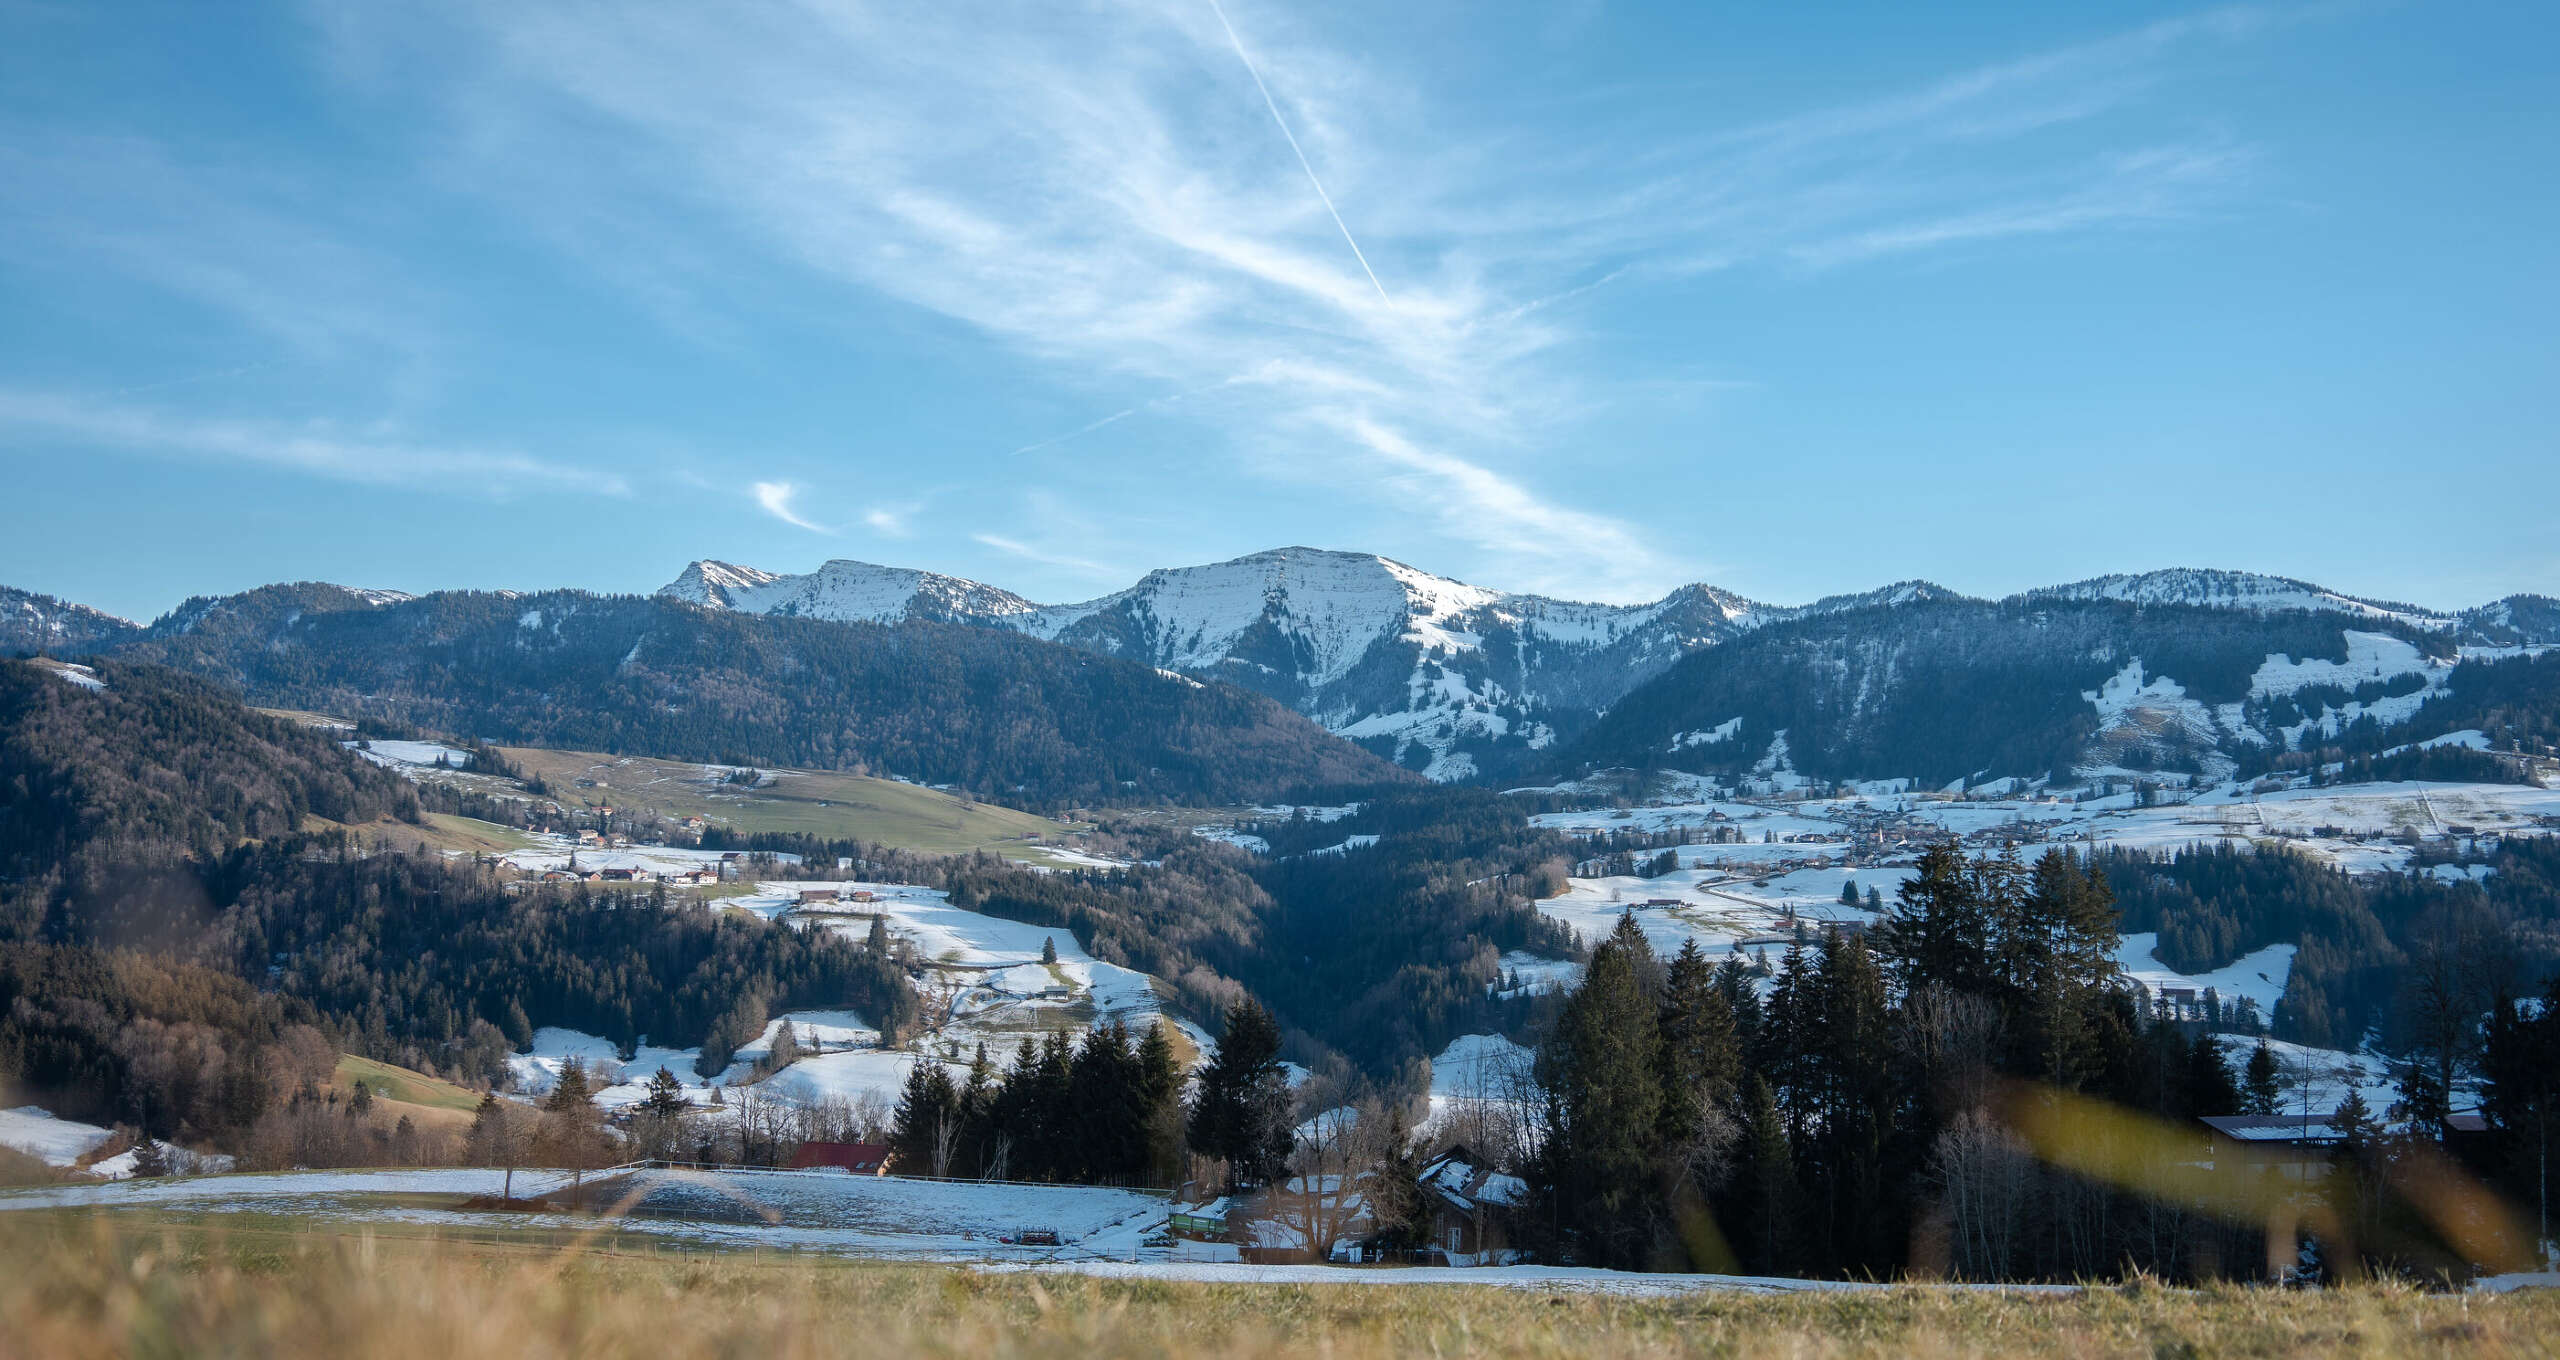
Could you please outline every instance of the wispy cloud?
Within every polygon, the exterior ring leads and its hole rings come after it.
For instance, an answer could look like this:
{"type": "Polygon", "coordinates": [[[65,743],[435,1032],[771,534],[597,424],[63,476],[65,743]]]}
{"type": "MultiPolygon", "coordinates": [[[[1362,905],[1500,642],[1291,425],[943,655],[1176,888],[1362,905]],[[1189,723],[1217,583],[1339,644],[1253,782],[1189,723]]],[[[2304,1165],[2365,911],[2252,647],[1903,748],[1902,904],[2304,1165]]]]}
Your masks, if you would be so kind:
{"type": "Polygon", "coordinates": [[[21,448],[51,445],[117,449],[158,456],[255,464],[357,484],[464,492],[500,501],[527,493],[581,492],[627,497],[632,489],[621,476],[508,451],[461,447],[414,440],[381,430],[352,430],[321,420],[296,424],[168,415],[106,401],[34,391],[0,389],[0,437],[21,448]]]}
{"type": "Polygon", "coordinates": [[[799,514],[793,504],[802,489],[794,483],[783,481],[757,481],[752,486],[753,497],[767,513],[789,525],[808,531],[824,534],[834,534],[834,530],[810,521],[799,514]]]}
{"type": "Polygon", "coordinates": [[[973,541],[1020,559],[1046,566],[1061,568],[1098,580],[1119,580],[1125,575],[1123,568],[1069,553],[1052,550],[1024,542],[1018,539],[985,532],[971,534],[973,541]]]}
{"type": "MultiPolygon", "coordinates": [[[[2145,116],[2187,52],[2276,27],[2282,12],[2222,9],[1973,68],[1862,100],[1708,132],[1631,103],[1566,136],[1534,127],[1456,126],[1420,117],[1434,73],[1328,46],[1291,10],[1182,0],[1094,4],[1057,23],[967,4],[873,8],[791,0],[593,13],[497,0],[463,0],[431,10],[322,6],[350,79],[380,79],[375,55],[427,48],[476,54],[441,84],[447,111],[516,213],[552,222],[720,222],[819,280],[885,295],[959,322],[1120,397],[1074,428],[1012,449],[1027,457],[1214,392],[1178,415],[1217,434],[1241,465],[1336,481],[1378,515],[1505,558],[1572,536],[1595,548],[1577,570],[1586,589],[1623,596],[1668,586],[1697,563],[1603,508],[1573,506],[1567,451],[1611,378],[1579,360],[1592,305],[1701,269],[1841,270],[1964,245],[2196,221],[2246,181],[2251,149],[2181,118],[2145,116]]],[[[1076,570],[1094,565],[1013,536],[982,537],[985,546],[1076,570]]],[[[648,257],[711,271],[724,253],[677,239],[648,257]]]]}
{"type": "Polygon", "coordinates": [[[888,537],[906,539],[914,536],[913,518],[921,508],[918,504],[910,502],[891,505],[875,505],[865,510],[860,519],[866,528],[888,537]]]}

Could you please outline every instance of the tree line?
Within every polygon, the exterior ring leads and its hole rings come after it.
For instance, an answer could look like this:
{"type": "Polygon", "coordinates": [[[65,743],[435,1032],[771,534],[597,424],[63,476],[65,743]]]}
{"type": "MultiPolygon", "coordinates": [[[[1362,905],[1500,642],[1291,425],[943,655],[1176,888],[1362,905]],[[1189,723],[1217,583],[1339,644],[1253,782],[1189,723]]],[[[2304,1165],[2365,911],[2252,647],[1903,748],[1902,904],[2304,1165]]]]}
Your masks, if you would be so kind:
{"type": "MultiPolygon", "coordinates": [[[[2150,1119],[2205,1148],[2195,1117],[2267,1109],[2277,1097],[2274,1060],[2262,1046],[2237,1073],[2224,1040],[2144,1011],[2116,981],[2117,912],[2105,870],[2058,850],[2027,866],[2011,855],[1974,857],[1934,848],[1881,921],[1866,935],[1835,930],[1790,945],[1772,966],[1733,956],[1711,965],[1692,943],[1664,961],[1629,915],[1600,947],[1538,1054],[1542,1133],[1527,1168],[1534,1198],[1518,1220],[1524,1238],[1549,1256],[1597,1265],[1858,1276],[1916,1270],[1992,1279],[2068,1279],[2138,1270],[2173,1279],[2263,1272],[2264,1225],[2236,1223],[2056,1166],[2032,1154],[2019,1125],[2022,1107],[2116,1110],[2090,1137],[2150,1119]]],[[[2353,1094],[2334,1117],[2359,1131],[2348,1156],[2399,1156],[2380,1138],[2381,1118],[2353,1094]]],[[[2407,1258],[2441,1262],[2441,1245],[2400,1221],[2407,1258]]],[[[2418,1142],[2437,1136],[2426,1109],[2397,1112],[2418,1142]]],[[[2387,1197],[2375,1194],[2355,1212],[2378,1224],[2387,1197]]],[[[2338,1185],[2381,1184],[2352,1174],[2338,1185]]]]}

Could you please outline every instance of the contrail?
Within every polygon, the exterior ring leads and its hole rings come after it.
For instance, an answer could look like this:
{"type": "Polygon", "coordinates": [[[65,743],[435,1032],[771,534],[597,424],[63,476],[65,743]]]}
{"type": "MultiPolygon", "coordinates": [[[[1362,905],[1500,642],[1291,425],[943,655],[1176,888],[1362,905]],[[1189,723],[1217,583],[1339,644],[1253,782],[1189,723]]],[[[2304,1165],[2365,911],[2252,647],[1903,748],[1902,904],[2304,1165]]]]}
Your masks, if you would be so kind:
{"type": "Polygon", "coordinates": [[[1218,0],[1209,1],[1237,54],[1256,85],[1271,115],[1299,161],[1311,184],[1382,300],[1392,308],[1393,303],[1312,167],[1310,162],[1282,115],[1235,29],[1218,0]]]}
{"type": "Polygon", "coordinates": [[[1009,456],[1015,456],[1043,449],[1075,439],[1142,412],[1161,410],[1188,399],[1245,381],[1242,376],[1225,379],[1197,388],[1152,399],[1106,416],[1065,433],[1017,448],[1009,456]]]}
{"type": "Polygon", "coordinates": [[[1102,428],[1137,413],[1142,407],[1130,407],[1063,434],[1015,449],[1011,456],[1017,456],[1049,447],[1073,439],[1102,428]]]}

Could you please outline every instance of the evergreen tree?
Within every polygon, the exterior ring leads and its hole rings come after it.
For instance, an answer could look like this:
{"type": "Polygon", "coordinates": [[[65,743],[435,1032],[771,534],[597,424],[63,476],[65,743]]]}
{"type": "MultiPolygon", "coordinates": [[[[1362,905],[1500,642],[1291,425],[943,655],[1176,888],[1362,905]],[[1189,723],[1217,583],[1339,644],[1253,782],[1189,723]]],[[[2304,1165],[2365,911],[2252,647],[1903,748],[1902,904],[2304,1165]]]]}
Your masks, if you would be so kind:
{"type": "Polygon", "coordinates": [[[2422,1061],[2414,1061],[2402,1065],[2398,1087],[2400,1096],[2391,1111],[2394,1121],[2411,1137],[2428,1141],[2441,1141],[2445,1118],[2451,1113],[2449,1095],[2439,1078],[2437,1067],[2422,1061]]]}
{"type": "Polygon", "coordinates": [[[1278,1056],[1281,1038],[1277,1022],[1260,1003],[1249,997],[1228,1010],[1216,1053],[1203,1070],[1189,1124],[1189,1144],[1200,1154],[1226,1162],[1231,1183],[1243,1188],[1268,1184],[1279,1175],[1289,1151],[1291,1135],[1287,1120],[1288,1089],[1278,1056]]]}
{"type": "Polygon", "coordinates": [[[1852,878],[1843,882],[1838,898],[1839,906],[1854,908],[1860,904],[1860,896],[1856,883],[1852,878]]]}
{"type": "Polygon", "coordinates": [[[1045,965],[1054,965],[1058,962],[1059,956],[1053,935],[1044,938],[1041,954],[1041,962],[1045,965]]]}
{"type": "Polygon", "coordinates": [[[2369,1105],[2358,1088],[2350,1086],[2345,1097],[2331,1114],[2329,1124],[2338,1139],[2341,1153],[2350,1158],[2361,1158],[2369,1151],[2377,1133],[2377,1128],[2369,1105]]]}
{"type": "Polygon", "coordinates": [[[1179,1177],[1180,1161],[1185,1131],[1181,1101],[1183,1073],[1167,1031],[1167,1023],[1161,1020],[1148,1026],[1139,1042],[1136,1057],[1138,1120],[1145,1137],[1144,1173],[1149,1184],[1172,1185],[1179,1177]]]}
{"type": "Polygon", "coordinates": [[[957,1094],[946,1066],[931,1057],[914,1058],[895,1111],[890,1143],[892,1165],[903,1175],[947,1175],[960,1132],[957,1094]]]}
{"type": "Polygon", "coordinates": [[[1743,1111],[1744,1137],[1726,1217],[1737,1225],[1731,1236],[1746,1271],[1757,1274],[1786,1274],[1795,1269],[1802,1196],[1786,1126],[1769,1083],[1755,1073],[1745,1084],[1743,1111]]]}
{"type": "Polygon", "coordinates": [[[1897,983],[1907,991],[1933,982],[1976,995],[1991,993],[1990,923],[1982,892],[1989,875],[1971,871],[1960,848],[1943,842],[1922,852],[1915,876],[1899,886],[1896,905],[1875,929],[1876,949],[1897,983]]]}
{"type": "Polygon", "coordinates": [[[135,1160],[132,1175],[137,1179],[166,1177],[170,1172],[171,1168],[163,1146],[157,1141],[147,1136],[140,1136],[135,1145],[135,1160]]]}
{"type": "Polygon", "coordinates": [[[647,1082],[641,1108],[648,1114],[661,1118],[673,1118],[682,1113],[688,1104],[679,1079],[662,1064],[647,1082]]]}
{"type": "Polygon", "coordinates": [[[1659,1023],[1659,1068],[1663,1101],[1657,1137],[1669,1163],[1675,1168],[1693,1165],[1725,1144],[1741,1068],[1731,1011],[1695,939],[1688,939],[1668,967],[1659,1023]]]}
{"type": "Polygon", "coordinates": [[[2495,1136],[2503,1182],[2536,1221],[2538,1241],[2551,1241],[2554,1229],[2551,1162],[2560,1114],[2560,975],[2553,975],[2532,1011],[2516,999],[2505,999],[2493,1009],[2482,1060],[2482,1110],[2495,1136]]]}
{"type": "Polygon", "coordinates": [[[1663,1102],[1657,1009],[1640,982],[1651,951],[1627,917],[1593,954],[1582,987],[1571,995],[1540,1053],[1537,1080],[1546,1094],[1543,1135],[1531,1182],[1573,1258],[1587,1264],[1640,1269],[1650,1253],[1658,1212],[1656,1178],[1663,1102]]]}
{"type": "Polygon", "coordinates": [[[1818,1132],[1814,1142],[1822,1172],[1816,1188],[1822,1196],[1822,1222],[1829,1232],[1826,1259],[1842,1269],[1879,1269],[1889,1264],[1899,1236],[1891,1219],[1895,1205],[1886,1193],[1886,1153],[1900,1096],[1885,977],[1861,938],[1834,930],[1824,934],[1814,971],[1813,1111],[1818,1132]]]}
{"type": "Polygon", "coordinates": [[[2242,1092],[2232,1072],[2220,1040],[2208,1035],[2199,1037],[2189,1049],[2182,1083],[2186,1111],[2193,1116],[2218,1116],[2239,1112],[2243,1105],[2242,1092]]]}
{"type": "Polygon", "coordinates": [[[2243,1087],[2245,1113],[2255,1115],[2273,1115],[2281,1112],[2283,1089],[2280,1064],[2269,1046],[2262,1038],[2254,1047],[2246,1065],[2243,1087]]]}
{"type": "Polygon", "coordinates": [[[1714,986],[1724,1001],[1733,1026],[1738,1067],[1747,1067],[1759,1048],[1763,1018],[1761,999],[1755,978],[1737,950],[1729,952],[1714,971],[1714,986]]]}

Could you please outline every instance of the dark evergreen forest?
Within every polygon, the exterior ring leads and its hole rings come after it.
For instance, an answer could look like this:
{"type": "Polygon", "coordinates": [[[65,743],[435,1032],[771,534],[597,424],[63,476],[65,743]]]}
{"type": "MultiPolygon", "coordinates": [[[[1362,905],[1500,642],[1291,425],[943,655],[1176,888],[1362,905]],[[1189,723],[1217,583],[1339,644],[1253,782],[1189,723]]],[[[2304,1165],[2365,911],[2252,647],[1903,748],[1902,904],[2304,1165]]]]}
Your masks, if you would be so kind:
{"type": "Polygon", "coordinates": [[[0,662],[0,866],[0,1077],[56,1101],[58,1113],[133,1123],[155,1134],[225,1142],[311,1074],[308,1053],[346,1051],[482,1082],[541,1025],[566,1025],[631,1043],[701,1044],[721,1064],[779,1008],[851,1003],[892,1031],[916,1019],[915,996],[891,961],[825,932],[805,932],[667,902],[655,893],[509,892],[482,868],[433,856],[351,855],[345,823],[418,815],[412,786],[343,752],[329,736],[245,710],[201,680],[111,660],[96,667],[103,690],[80,688],[28,662],[0,662]]]}

